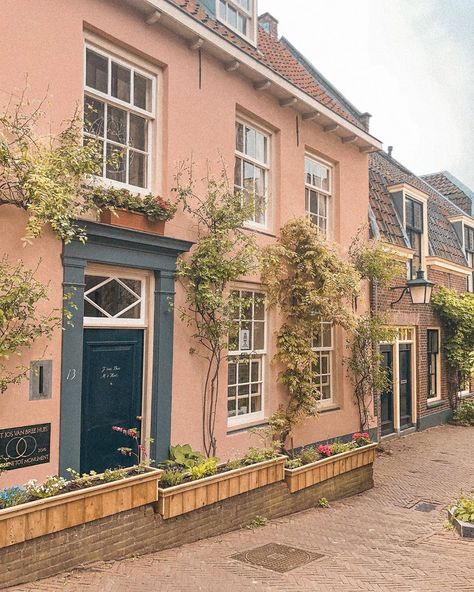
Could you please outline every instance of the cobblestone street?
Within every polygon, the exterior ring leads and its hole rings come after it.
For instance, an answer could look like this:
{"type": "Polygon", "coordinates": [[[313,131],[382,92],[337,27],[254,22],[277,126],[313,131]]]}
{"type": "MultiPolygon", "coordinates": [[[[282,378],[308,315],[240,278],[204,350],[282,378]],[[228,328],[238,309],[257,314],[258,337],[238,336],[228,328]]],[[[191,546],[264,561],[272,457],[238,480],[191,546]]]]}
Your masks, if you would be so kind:
{"type": "Polygon", "coordinates": [[[277,591],[353,592],[357,590],[374,591],[474,591],[474,542],[461,540],[453,531],[444,528],[447,504],[461,492],[474,489],[474,429],[443,426],[384,443],[386,453],[379,456],[375,464],[375,489],[352,498],[332,503],[329,509],[316,508],[269,522],[267,526],[253,530],[246,529],[167,551],[117,562],[100,563],[46,580],[9,589],[13,591],[123,592],[127,591],[192,592],[200,590],[208,592],[277,591]],[[230,556],[269,543],[279,543],[322,554],[322,558],[283,574],[239,562],[230,556]],[[421,500],[437,504],[433,511],[418,511],[413,507],[421,500]]]}

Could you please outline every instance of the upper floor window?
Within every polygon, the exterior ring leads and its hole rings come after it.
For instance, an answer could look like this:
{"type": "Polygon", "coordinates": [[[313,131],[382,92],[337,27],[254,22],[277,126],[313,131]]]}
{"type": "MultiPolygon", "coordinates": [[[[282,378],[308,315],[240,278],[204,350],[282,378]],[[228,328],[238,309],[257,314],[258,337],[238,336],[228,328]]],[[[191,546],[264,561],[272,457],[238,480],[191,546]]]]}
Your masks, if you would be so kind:
{"type": "Polygon", "coordinates": [[[467,279],[467,290],[470,292],[474,292],[474,228],[464,226],[464,244],[468,266],[473,270],[470,274],[467,279]]]}
{"type": "Polygon", "coordinates": [[[423,261],[423,204],[410,198],[405,198],[405,226],[410,246],[414,250],[414,254],[410,264],[410,277],[415,279],[417,270],[422,269],[423,261]]]}
{"type": "Polygon", "coordinates": [[[101,150],[102,177],[120,186],[126,185],[144,189],[151,189],[150,168],[152,160],[152,125],[154,114],[156,79],[133,66],[95,49],[86,47],[84,106],[84,139],[92,138],[98,142],[101,150]]]}
{"type": "Polygon", "coordinates": [[[229,338],[227,398],[229,424],[241,423],[263,418],[264,363],[266,351],[266,340],[265,336],[266,318],[264,294],[259,292],[238,290],[233,292],[239,300],[240,305],[235,312],[235,318],[229,338]]]}
{"type": "Polygon", "coordinates": [[[331,170],[328,166],[307,156],[305,158],[305,205],[306,211],[310,219],[322,234],[327,235],[329,227],[329,214],[331,206],[331,191],[332,187],[331,170]]]}
{"type": "Polygon", "coordinates": [[[246,37],[252,37],[253,3],[256,0],[218,0],[218,18],[235,31],[246,37]]]}
{"type": "Polygon", "coordinates": [[[243,197],[251,200],[253,211],[248,223],[252,226],[267,228],[267,219],[269,168],[269,136],[246,123],[236,122],[236,154],[234,176],[234,182],[235,190],[241,192],[243,197]]]}
{"type": "Polygon", "coordinates": [[[312,348],[318,357],[313,371],[314,382],[320,393],[320,402],[325,403],[331,403],[333,396],[333,371],[334,331],[332,322],[322,320],[320,323],[320,329],[317,335],[312,341],[312,348]]]}

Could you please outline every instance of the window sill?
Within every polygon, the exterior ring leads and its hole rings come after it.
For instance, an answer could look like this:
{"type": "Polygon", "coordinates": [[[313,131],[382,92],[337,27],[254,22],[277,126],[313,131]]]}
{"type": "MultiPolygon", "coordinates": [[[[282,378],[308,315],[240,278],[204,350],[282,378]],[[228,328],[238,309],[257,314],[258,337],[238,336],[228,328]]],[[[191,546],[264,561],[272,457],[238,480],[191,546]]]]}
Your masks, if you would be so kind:
{"type": "Polygon", "coordinates": [[[244,225],[242,229],[246,230],[274,238],[276,238],[276,235],[268,230],[261,228],[256,227],[249,225],[244,225]]]}
{"type": "Polygon", "coordinates": [[[248,423],[244,423],[230,426],[227,426],[227,434],[230,435],[234,434],[248,431],[250,429],[260,427],[264,427],[268,425],[268,421],[265,419],[258,419],[260,420],[249,421],[248,423]]]}
{"type": "Polygon", "coordinates": [[[337,411],[341,409],[339,405],[335,404],[331,404],[333,405],[329,405],[322,407],[319,408],[318,411],[319,414],[328,413],[328,412],[337,411]]]}
{"type": "Polygon", "coordinates": [[[427,400],[427,408],[429,409],[438,407],[445,404],[447,401],[440,399],[435,399],[431,400],[427,400]]]}

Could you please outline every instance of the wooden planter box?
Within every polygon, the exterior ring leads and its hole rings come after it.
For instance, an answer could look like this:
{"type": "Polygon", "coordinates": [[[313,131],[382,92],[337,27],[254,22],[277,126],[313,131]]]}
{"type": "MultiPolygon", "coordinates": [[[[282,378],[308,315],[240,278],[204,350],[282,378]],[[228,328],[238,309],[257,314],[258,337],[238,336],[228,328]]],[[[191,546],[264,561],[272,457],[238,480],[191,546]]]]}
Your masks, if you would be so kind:
{"type": "Polygon", "coordinates": [[[165,225],[165,221],[158,220],[156,221],[150,221],[144,213],[136,212],[120,209],[116,209],[115,212],[108,210],[102,211],[100,214],[100,221],[107,224],[126,228],[160,235],[164,235],[165,225]]]}
{"type": "Polygon", "coordinates": [[[167,488],[159,488],[158,508],[161,515],[166,519],[174,517],[252,490],[284,479],[284,467],[287,457],[279,455],[277,458],[258,463],[190,482],[167,488]]]}
{"type": "Polygon", "coordinates": [[[82,524],[157,501],[158,497],[158,482],[162,471],[150,467],[145,473],[75,491],[57,495],[52,497],[33,501],[10,508],[0,510],[0,548],[12,545],[82,524]]]}
{"type": "Polygon", "coordinates": [[[451,523],[460,536],[467,539],[474,540],[474,524],[469,522],[462,521],[454,516],[454,507],[448,509],[448,518],[451,523]]]}
{"type": "Polygon", "coordinates": [[[373,463],[375,458],[375,454],[376,442],[365,446],[330,457],[293,469],[285,468],[285,479],[291,493],[293,493],[354,469],[373,463]]]}

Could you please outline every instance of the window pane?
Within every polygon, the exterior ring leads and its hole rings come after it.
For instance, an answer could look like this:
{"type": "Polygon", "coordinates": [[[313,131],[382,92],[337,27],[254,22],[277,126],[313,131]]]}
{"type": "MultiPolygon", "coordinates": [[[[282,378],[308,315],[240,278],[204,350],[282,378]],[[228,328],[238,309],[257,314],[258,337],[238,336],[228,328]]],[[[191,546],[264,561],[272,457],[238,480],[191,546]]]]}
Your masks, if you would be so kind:
{"type": "Polygon", "coordinates": [[[111,95],[125,102],[130,102],[130,81],[131,71],[128,69],[112,61],[111,84],[111,95]]]}
{"type": "Polygon", "coordinates": [[[89,49],[86,50],[86,85],[99,91],[106,93],[108,92],[108,59],[96,53],[89,49]]]}
{"type": "Polygon", "coordinates": [[[134,105],[145,110],[150,111],[152,110],[151,102],[152,86],[152,81],[149,79],[137,73],[134,73],[134,105]]]}
{"type": "Polygon", "coordinates": [[[106,154],[107,161],[106,164],[106,177],[110,179],[125,183],[126,181],[126,150],[107,143],[106,154]]]}
{"type": "Polygon", "coordinates": [[[243,399],[239,399],[238,404],[238,415],[244,415],[248,413],[249,412],[248,407],[248,397],[243,399]]]}
{"type": "Polygon", "coordinates": [[[264,323],[262,322],[255,322],[254,325],[254,349],[256,350],[260,350],[264,349],[264,323]]]}
{"type": "Polygon", "coordinates": [[[108,106],[107,113],[107,135],[108,139],[125,145],[127,141],[127,112],[121,109],[114,107],[108,106]]]}
{"type": "Polygon", "coordinates": [[[260,293],[255,293],[254,300],[254,319],[257,320],[264,320],[265,316],[265,304],[264,295],[260,293]]]}
{"type": "Polygon", "coordinates": [[[220,16],[225,19],[226,19],[226,4],[224,1],[220,0],[219,7],[220,5],[220,16]]]}
{"type": "Polygon", "coordinates": [[[235,399],[228,399],[228,417],[232,417],[236,415],[236,403],[235,399]]]}
{"type": "Polygon", "coordinates": [[[105,106],[103,102],[87,96],[84,97],[84,131],[88,133],[102,137],[104,136],[104,128],[105,106]]]}
{"type": "Polygon", "coordinates": [[[242,161],[240,158],[236,158],[235,160],[234,175],[234,183],[235,185],[239,190],[242,186],[242,161]]]}
{"type": "Polygon", "coordinates": [[[268,162],[267,161],[267,148],[266,150],[267,138],[263,134],[256,132],[256,159],[264,163],[268,162]]]}
{"type": "Polygon", "coordinates": [[[238,13],[237,18],[237,27],[238,31],[239,31],[245,35],[247,30],[247,18],[245,18],[242,14],[238,13]]]}
{"type": "Polygon", "coordinates": [[[251,398],[251,411],[252,413],[261,411],[261,397],[259,396],[255,396],[251,398]]]}
{"type": "Polygon", "coordinates": [[[254,180],[255,166],[247,162],[244,162],[244,187],[252,196],[255,190],[254,185],[254,180]]]}
{"type": "Polygon", "coordinates": [[[253,158],[257,157],[256,156],[256,134],[255,130],[247,127],[245,127],[245,154],[253,158]]]}
{"type": "Polygon", "coordinates": [[[236,125],[236,150],[240,152],[244,152],[244,128],[243,124],[237,122],[236,125]]]}
{"type": "Polygon", "coordinates": [[[129,150],[129,184],[139,187],[144,188],[147,186],[147,156],[133,150],[129,150]]]}
{"type": "MultiPolygon", "coordinates": [[[[110,281],[97,288],[87,293],[86,297],[111,316],[115,317],[119,315],[123,318],[139,318],[140,314],[140,309],[139,298],[124,287],[120,282],[115,279],[111,279],[110,281]],[[132,304],[137,304],[124,313],[121,312],[132,304]]],[[[97,277],[92,276],[92,280],[93,284],[97,285],[97,277]]],[[[92,314],[89,316],[104,316],[100,313],[99,315],[92,314]]],[[[86,287],[88,283],[86,280],[86,287]]]]}
{"type": "Polygon", "coordinates": [[[251,378],[252,382],[256,382],[259,381],[260,377],[260,365],[258,361],[253,361],[251,364],[251,378]]]}
{"type": "Polygon", "coordinates": [[[236,379],[237,373],[236,368],[237,368],[235,363],[233,363],[229,362],[228,367],[228,384],[231,385],[236,384],[236,379]]]}
{"type": "Polygon", "coordinates": [[[147,144],[148,140],[147,135],[147,120],[144,118],[134,114],[130,114],[130,131],[129,144],[133,147],[147,152],[148,147],[147,144]]]}
{"type": "Polygon", "coordinates": [[[231,26],[236,28],[237,26],[237,11],[232,7],[228,5],[227,10],[227,21],[231,26]]]}
{"type": "Polygon", "coordinates": [[[246,383],[250,381],[250,368],[248,363],[239,363],[238,366],[238,382],[241,383],[246,383]]]}

